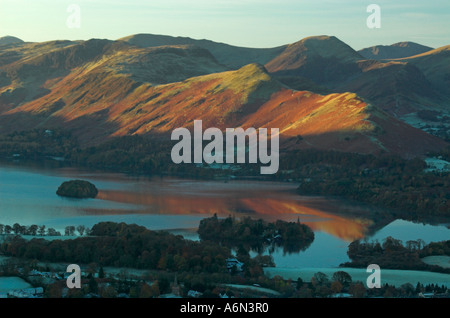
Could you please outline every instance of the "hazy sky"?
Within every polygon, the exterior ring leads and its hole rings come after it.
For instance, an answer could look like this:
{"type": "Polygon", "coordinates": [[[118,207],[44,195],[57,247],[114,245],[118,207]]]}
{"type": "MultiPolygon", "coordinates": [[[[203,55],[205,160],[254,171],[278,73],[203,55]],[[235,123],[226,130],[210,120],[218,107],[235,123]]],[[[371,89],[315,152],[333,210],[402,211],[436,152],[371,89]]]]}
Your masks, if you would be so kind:
{"type": "Polygon", "coordinates": [[[207,39],[246,47],[271,47],[294,42],[311,35],[334,35],[356,49],[379,44],[390,44],[401,41],[412,41],[434,47],[438,47],[450,44],[450,0],[421,1],[417,0],[242,0],[64,0],[0,0],[0,36],[12,35],[27,41],[42,41],[60,39],[67,39],[71,40],[97,38],[117,39],[124,36],[139,33],[148,33],[178,36],[187,36],[197,39],[207,39]],[[366,12],[367,5],[374,3],[381,7],[381,29],[369,29],[366,24],[366,19],[371,14],[366,12]],[[66,22],[70,14],[66,10],[70,4],[77,4],[81,10],[81,28],[68,28],[66,22]]]}

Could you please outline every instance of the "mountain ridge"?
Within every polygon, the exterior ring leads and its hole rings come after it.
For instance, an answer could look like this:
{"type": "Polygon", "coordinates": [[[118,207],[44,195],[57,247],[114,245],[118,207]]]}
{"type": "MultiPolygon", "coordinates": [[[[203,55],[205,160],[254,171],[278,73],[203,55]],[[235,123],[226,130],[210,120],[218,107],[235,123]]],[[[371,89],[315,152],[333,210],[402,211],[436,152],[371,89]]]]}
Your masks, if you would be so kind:
{"type": "Polygon", "coordinates": [[[390,60],[393,59],[404,58],[416,55],[427,52],[433,50],[433,48],[426,46],[413,42],[406,41],[402,42],[395,43],[391,45],[378,45],[362,49],[358,51],[362,56],[368,59],[372,59],[381,60],[386,59],[390,60]]]}
{"type": "MultiPolygon", "coordinates": [[[[404,60],[383,62],[365,59],[345,43],[332,36],[309,37],[289,45],[269,51],[258,51],[262,60],[276,56],[267,63],[248,63],[236,69],[230,64],[226,65],[211,51],[198,45],[200,40],[190,43],[153,46],[152,37],[143,36],[143,43],[133,43],[138,37],[133,36],[117,41],[94,39],[87,41],[60,41],[20,44],[17,48],[5,47],[0,52],[0,133],[10,133],[17,129],[48,128],[62,128],[72,131],[84,146],[98,144],[115,136],[132,135],[163,135],[178,127],[191,127],[195,119],[202,119],[205,126],[216,127],[223,129],[231,127],[278,127],[282,133],[282,148],[314,148],[366,153],[390,152],[406,156],[422,155],[428,151],[435,151],[447,145],[444,141],[412,127],[394,118],[399,96],[408,106],[420,98],[433,99],[434,87],[420,68],[427,68],[421,57],[414,64],[404,60]],[[309,84],[313,90],[290,87],[285,79],[287,75],[292,76],[301,85],[309,84]],[[322,94],[313,91],[321,85],[330,91],[322,94]],[[421,95],[409,95],[410,89],[419,90],[421,95]]],[[[220,45],[225,48],[222,57],[231,51],[236,52],[236,47],[220,45]]],[[[240,63],[252,55],[248,48],[240,63]]],[[[444,50],[434,52],[439,56],[444,50]]],[[[217,45],[210,40],[208,45],[217,45]]]]}

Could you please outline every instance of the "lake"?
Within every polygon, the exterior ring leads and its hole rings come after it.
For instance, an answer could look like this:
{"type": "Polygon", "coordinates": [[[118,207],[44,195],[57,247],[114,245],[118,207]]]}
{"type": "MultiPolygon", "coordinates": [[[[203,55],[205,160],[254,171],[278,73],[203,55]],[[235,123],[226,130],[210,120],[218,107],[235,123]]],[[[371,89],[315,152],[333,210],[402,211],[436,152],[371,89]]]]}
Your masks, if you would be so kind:
{"type": "Polygon", "coordinates": [[[381,241],[388,236],[392,236],[404,242],[421,238],[426,242],[448,240],[450,236],[450,230],[444,225],[418,224],[406,221],[385,219],[381,221],[374,218],[374,208],[329,198],[300,196],[295,193],[297,184],[270,182],[235,180],[229,181],[211,181],[135,176],[116,173],[99,172],[70,168],[59,168],[33,167],[10,163],[0,163],[0,224],[42,225],[55,228],[64,234],[64,228],[69,225],[83,225],[90,227],[101,221],[135,223],[153,230],[167,230],[184,236],[189,239],[198,239],[196,230],[201,219],[211,216],[215,213],[222,217],[233,215],[237,217],[248,216],[272,221],[278,219],[289,221],[300,221],[311,227],[315,233],[315,240],[306,251],[289,255],[278,249],[273,254],[277,266],[285,268],[313,268],[336,267],[340,264],[349,260],[346,253],[348,244],[354,240],[366,238],[381,241]],[[83,179],[94,183],[99,190],[98,198],[94,199],[70,199],[57,196],[56,191],[61,183],[73,179],[83,179]]]}

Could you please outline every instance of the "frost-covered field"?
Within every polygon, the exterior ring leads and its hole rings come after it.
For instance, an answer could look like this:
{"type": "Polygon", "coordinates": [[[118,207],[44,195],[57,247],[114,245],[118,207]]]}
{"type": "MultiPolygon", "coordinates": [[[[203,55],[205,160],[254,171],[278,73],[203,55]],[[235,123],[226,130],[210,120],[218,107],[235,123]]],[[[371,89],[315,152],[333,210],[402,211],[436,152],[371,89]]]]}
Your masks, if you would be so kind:
{"type": "MultiPolygon", "coordinates": [[[[450,275],[448,274],[420,271],[393,270],[389,269],[381,269],[381,283],[384,284],[386,283],[398,287],[406,283],[410,283],[414,286],[419,282],[422,284],[433,284],[444,285],[450,288],[450,275]]],[[[327,275],[330,280],[333,274],[338,271],[344,271],[351,275],[353,281],[360,281],[365,284],[368,277],[371,273],[367,273],[366,269],[348,268],[304,268],[300,269],[296,268],[265,268],[265,272],[270,278],[278,275],[286,279],[297,280],[298,276],[304,281],[310,281],[314,274],[318,272],[321,272],[327,275]]]]}
{"type": "MultiPolygon", "coordinates": [[[[26,240],[39,239],[43,239],[51,241],[56,240],[62,240],[75,239],[81,236],[62,236],[64,235],[58,236],[41,236],[23,235],[19,235],[26,240]]],[[[0,243],[4,241],[7,238],[17,236],[13,234],[0,234],[0,243]]]]}
{"type": "Polygon", "coordinates": [[[253,291],[265,293],[270,294],[277,296],[281,295],[280,294],[279,292],[269,289],[256,286],[243,285],[235,284],[224,284],[224,286],[233,287],[233,288],[242,289],[248,289],[253,291]]]}
{"type": "Polygon", "coordinates": [[[440,266],[444,268],[450,268],[450,256],[427,256],[429,257],[422,258],[422,261],[427,264],[432,265],[436,265],[440,266]]]}
{"type": "Polygon", "coordinates": [[[20,289],[31,288],[34,286],[32,286],[28,283],[22,279],[18,277],[0,277],[0,294],[9,292],[11,290],[20,289]]]}
{"type": "Polygon", "coordinates": [[[428,169],[426,170],[433,171],[450,171],[450,162],[437,158],[426,158],[425,161],[428,167],[428,169]]]}

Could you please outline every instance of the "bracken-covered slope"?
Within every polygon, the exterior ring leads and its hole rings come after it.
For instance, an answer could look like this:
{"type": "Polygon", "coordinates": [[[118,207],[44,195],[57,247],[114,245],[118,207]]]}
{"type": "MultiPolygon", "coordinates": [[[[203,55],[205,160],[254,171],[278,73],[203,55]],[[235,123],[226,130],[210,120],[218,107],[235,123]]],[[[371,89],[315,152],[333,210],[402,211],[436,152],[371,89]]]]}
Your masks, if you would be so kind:
{"type": "MultiPolygon", "coordinates": [[[[367,103],[353,93],[321,95],[306,91],[295,91],[285,86],[268,73],[261,64],[251,64],[234,71],[222,71],[223,67],[215,63],[215,59],[202,49],[188,46],[149,48],[123,47],[121,43],[108,43],[107,53],[97,54],[95,50],[85,57],[86,63],[76,63],[80,59],[61,60],[63,71],[44,83],[43,87],[47,93],[9,109],[0,116],[0,132],[7,132],[19,129],[62,127],[72,130],[84,145],[100,143],[112,136],[137,134],[144,135],[157,135],[170,141],[170,132],[177,127],[192,127],[194,119],[203,119],[203,127],[217,127],[223,129],[230,127],[280,128],[282,148],[314,148],[369,153],[390,152],[410,156],[442,148],[446,144],[441,140],[402,123],[367,103]],[[182,78],[165,78],[166,84],[159,78],[160,74],[178,75],[182,78]],[[206,75],[190,77],[191,66],[195,71],[206,72],[206,75]],[[195,67],[196,61],[202,65],[195,67]]],[[[105,50],[100,43],[96,47],[101,53],[105,50]]],[[[56,61],[44,59],[51,66],[56,61]]]]}
{"type": "MultiPolygon", "coordinates": [[[[192,46],[183,46],[148,48],[140,48],[121,42],[95,40],[73,42],[69,41],[59,41],[24,44],[14,48],[9,47],[0,51],[0,112],[9,110],[19,105],[29,102],[45,102],[41,106],[39,112],[47,111],[48,107],[53,107],[45,103],[54,86],[61,86],[59,82],[63,81],[67,87],[62,89],[71,90],[75,82],[82,86],[85,95],[96,89],[93,85],[100,84],[97,78],[110,76],[112,80],[121,74],[136,82],[146,82],[155,85],[179,81],[194,76],[223,71],[227,69],[218,63],[208,50],[192,46]]],[[[111,88],[103,87],[103,93],[107,94],[111,88]]]]}

